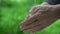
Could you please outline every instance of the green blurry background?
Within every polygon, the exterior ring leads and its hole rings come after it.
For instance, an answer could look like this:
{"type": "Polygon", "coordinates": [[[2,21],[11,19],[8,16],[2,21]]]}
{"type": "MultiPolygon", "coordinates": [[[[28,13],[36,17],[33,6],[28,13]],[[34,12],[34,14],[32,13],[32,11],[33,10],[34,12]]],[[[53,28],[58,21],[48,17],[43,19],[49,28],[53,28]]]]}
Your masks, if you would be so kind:
{"type": "MultiPolygon", "coordinates": [[[[23,31],[20,30],[19,26],[20,22],[24,20],[30,8],[35,5],[41,4],[43,1],[44,0],[0,0],[0,34],[24,34],[23,31]]],[[[53,23],[53,24],[41,31],[35,33],[38,34],[60,34],[60,19],[58,19],[58,20],[53,23]]]]}

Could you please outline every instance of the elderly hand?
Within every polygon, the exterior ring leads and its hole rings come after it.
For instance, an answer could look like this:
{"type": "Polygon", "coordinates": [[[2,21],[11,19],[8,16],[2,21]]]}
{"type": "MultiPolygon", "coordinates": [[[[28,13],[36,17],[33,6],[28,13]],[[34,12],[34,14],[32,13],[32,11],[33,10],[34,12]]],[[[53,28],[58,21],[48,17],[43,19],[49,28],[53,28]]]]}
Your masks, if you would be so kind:
{"type": "Polygon", "coordinates": [[[60,9],[60,5],[38,5],[36,6],[35,6],[30,10],[28,15],[24,21],[20,24],[20,28],[25,32],[36,32],[41,30],[51,24],[53,24],[51,23],[58,19],[60,14],[59,15],[60,9]]]}

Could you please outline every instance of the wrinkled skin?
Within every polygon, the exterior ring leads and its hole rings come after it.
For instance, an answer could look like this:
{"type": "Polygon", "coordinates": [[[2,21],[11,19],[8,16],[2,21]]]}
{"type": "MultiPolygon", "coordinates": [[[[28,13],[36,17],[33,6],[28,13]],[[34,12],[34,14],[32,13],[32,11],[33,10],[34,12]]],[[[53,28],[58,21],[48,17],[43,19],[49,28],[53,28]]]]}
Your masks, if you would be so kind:
{"type": "Polygon", "coordinates": [[[33,8],[29,11],[28,15],[24,21],[20,24],[20,28],[25,32],[35,32],[39,31],[43,29],[49,25],[53,23],[52,22],[56,21],[60,16],[59,17],[60,13],[60,5],[39,5],[32,7],[33,8]]]}

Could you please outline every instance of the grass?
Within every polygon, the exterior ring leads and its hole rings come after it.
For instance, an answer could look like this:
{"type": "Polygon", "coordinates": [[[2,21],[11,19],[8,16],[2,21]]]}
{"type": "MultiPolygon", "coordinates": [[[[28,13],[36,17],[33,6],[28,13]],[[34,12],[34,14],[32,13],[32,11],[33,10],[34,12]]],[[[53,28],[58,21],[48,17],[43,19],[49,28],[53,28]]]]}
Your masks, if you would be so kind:
{"type": "MultiPolygon", "coordinates": [[[[38,4],[42,2],[43,0],[39,0],[35,2],[34,0],[28,0],[23,2],[22,2],[18,4],[17,3],[13,6],[9,7],[10,6],[3,6],[1,7],[0,16],[0,34],[24,34],[23,31],[20,30],[19,25],[21,22],[22,21],[24,20],[29,10],[33,5],[37,5],[38,4]],[[41,2],[40,2],[40,1],[41,1],[41,2]]],[[[57,21],[53,23],[53,24],[41,31],[35,33],[38,34],[60,34],[60,20],[57,20],[57,21]]]]}

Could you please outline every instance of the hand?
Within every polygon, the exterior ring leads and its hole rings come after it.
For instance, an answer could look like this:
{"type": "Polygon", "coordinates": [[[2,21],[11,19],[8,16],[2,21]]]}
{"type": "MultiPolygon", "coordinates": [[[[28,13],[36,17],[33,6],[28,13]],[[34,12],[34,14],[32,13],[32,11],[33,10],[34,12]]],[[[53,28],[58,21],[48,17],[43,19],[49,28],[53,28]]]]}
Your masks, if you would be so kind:
{"type": "Polygon", "coordinates": [[[40,6],[39,4],[38,6],[34,6],[29,12],[29,14],[27,18],[20,24],[20,28],[25,32],[36,32],[41,30],[51,24],[53,23],[51,22],[53,22],[59,18],[60,6],[58,5],[47,5],[41,6],[43,5],[40,6]]]}

